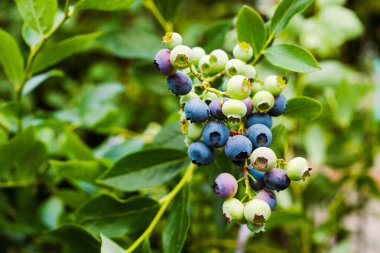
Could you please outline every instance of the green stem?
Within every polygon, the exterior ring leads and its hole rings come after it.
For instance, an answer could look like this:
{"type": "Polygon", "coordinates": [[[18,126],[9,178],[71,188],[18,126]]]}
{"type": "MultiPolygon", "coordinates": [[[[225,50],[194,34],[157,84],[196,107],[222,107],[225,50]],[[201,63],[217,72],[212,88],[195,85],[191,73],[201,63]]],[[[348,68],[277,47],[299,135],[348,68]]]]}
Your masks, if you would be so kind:
{"type": "Polygon", "coordinates": [[[255,65],[261,58],[267,48],[271,43],[273,41],[274,37],[273,35],[270,35],[267,40],[264,46],[256,56],[253,61],[249,62],[249,64],[255,65]]]}
{"type": "Polygon", "coordinates": [[[249,182],[248,169],[247,158],[244,163],[244,173],[245,189],[245,196],[248,196],[249,200],[251,199],[250,186],[249,182]]]}
{"type": "Polygon", "coordinates": [[[191,73],[200,81],[202,82],[206,79],[204,78],[203,78],[201,74],[197,71],[193,65],[191,65],[190,68],[191,73]]]}
{"type": "Polygon", "coordinates": [[[181,180],[179,182],[171,192],[162,199],[160,201],[161,206],[159,210],[154,218],[148,227],[145,231],[129,248],[124,251],[126,253],[130,253],[134,251],[145,239],[149,238],[155,227],[168,207],[171,202],[178,193],[186,184],[188,182],[191,180],[193,173],[196,167],[195,165],[191,163],[187,168],[185,173],[181,180]]]}
{"type": "Polygon", "coordinates": [[[166,32],[172,32],[173,30],[173,23],[171,22],[166,21],[157,7],[153,0],[145,0],[143,4],[153,15],[165,31],[166,32]]]}

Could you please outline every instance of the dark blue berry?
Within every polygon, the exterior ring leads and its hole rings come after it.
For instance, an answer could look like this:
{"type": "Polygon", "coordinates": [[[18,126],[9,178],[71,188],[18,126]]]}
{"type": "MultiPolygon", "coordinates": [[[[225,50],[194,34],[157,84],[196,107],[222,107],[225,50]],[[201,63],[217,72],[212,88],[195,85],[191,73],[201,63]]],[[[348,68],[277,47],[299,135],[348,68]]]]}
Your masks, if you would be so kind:
{"type": "Polygon", "coordinates": [[[272,134],[270,129],[266,126],[262,124],[254,124],[247,129],[246,134],[246,135],[252,143],[254,148],[262,147],[266,147],[269,146],[272,140],[272,134]]]}
{"type": "Polygon", "coordinates": [[[246,137],[242,135],[235,135],[228,140],[225,146],[225,155],[233,160],[241,160],[245,159],[249,157],[252,151],[252,144],[250,140],[246,137]]]}
{"type": "Polygon", "coordinates": [[[221,120],[227,119],[227,117],[223,114],[222,110],[222,106],[225,101],[229,100],[229,98],[223,98],[223,100],[221,99],[216,99],[212,101],[209,105],[211,115],[216,119],[221,120]]]}
{"type": "Polygon", "coordinates": [[[189,146],[188,151],[188,155],[192,162],[193,163],[199,166],[211,164],[215,159],[215,155],[213,149],[208,146],[203,142],[201,141],[196,141],[198,142],[194,142],[189,146]]]}
{"type": "Polygon", "coordinates": [[[268,189],[280,191],[286,189],[290,184],[290,180],[287,175],[286,171],[278,168],[274,168],[268,172],[265,173],[264,177],[264,181],[268,189]]]}
{"type": "Polygon", "coordinates": [[[167,79],[167,84],[169,89],[176,95],[185,95],[189,93],[192,89],[193,84],[191,79],[185,74],[182,72],[178,71],[173,75],[169,76],[167,79]]]}
{"type": "Polygon", "coordinates": [[[248,117],[246,122],[247,126],[248,127],[249,127],[255,124],[263,124],[270,128],[272,127],[272,119],[270,115],[266,113],[262,113],[256,112],[249,117],[248,117]]]}
{"type": "Polygon", "coordinates": [[[209,108],[205,102],[199,99],[195,99],[189,101],[185,104],[184,109],[186,116],[187,119],[193,122],[203,122],[207,120],[209,118],[210,112],[209,108]]]}
{"type": "Polygon", "coordinates": [[[214,121],[213,122],[209,122],[204,128],[202,134],[204,142],[209,146],[214,147],[221,147],[225,145],[229,137],[230,133],[230,132],[227,126],[220,122],[214,121]]]}
{"type": "Polygon", "coordinates": [[[281,94],[277,96],[276,95],[273,108],[270,109],[268,113],[272,116],[278,116],[282,114],[286,109],[287,100],[285,96],[281,94]]]}
{"type": "Polygon", "coordinates": [[[161,49],[163,50],[158,51],[155,57],[154,62],[155,65],[157,70],[161,72],[163,74],[169,76],[175,74],[176,70],[176,68],[171,64],[170,59],[170,50],[166,49],[161,49]]]}
{"type": "Polygon", "coordinates": [[[254,166],[249,166],[248,168],[248,172],[255,180],[255,181],[251,178],[249,178],[249,182],[251,187],[254,191],[258,191],[264,189],[265,187],[264,176],[265,172],[262,172],[257,170],[252,167],[254,166]]]}
{"type": "Polygon", "coordinates": [[[277,201],[276,200],[276,196],[274,192],[270,190],[266,189],[264,190],[259,192],[255,197],[255,199],[260,199],[268,203],[271,209],[271,211],[275,211],[276,209],[276,205],[277,201]]]}

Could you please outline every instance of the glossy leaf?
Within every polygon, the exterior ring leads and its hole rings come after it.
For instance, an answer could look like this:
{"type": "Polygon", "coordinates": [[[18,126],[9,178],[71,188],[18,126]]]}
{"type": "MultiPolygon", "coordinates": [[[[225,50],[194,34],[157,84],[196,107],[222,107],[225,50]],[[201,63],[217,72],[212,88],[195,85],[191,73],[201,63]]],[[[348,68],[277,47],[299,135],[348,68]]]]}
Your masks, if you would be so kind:
{"type": "Polygon", "coordinates": [[[48,45],[42,49],[38,55],[37,55],[35,60],[32,66],[32,72],[38,72],[51,66],[74,54],[79,52],[87,48],[101,33],[96,32],[94,33],[84,34],[75,36],[56,43],[48,45]]]}
{"type": "Polygon", "coordinates": [[[123,253],[124,251],[124,249],[122,248],[116,243],[110,239],[106,236],[102,234],[101,235],[101,242],[102,240],[101,249],[101,253],[123,253]]]}
{"type": "Polygon", "coordinates": [[[253,47],[254,55],[257,55],[263,48],[265,44],[267,38],[267,34],[265,25],[263,20],[259,13],[252,8],[248,6],[244,6],[239,12],[236,25],[238,38],[239,42],[246,42],[250,43],[253,47]]]}
{"type": "Polygon", "coordinates": [[[168,220],[164,228],[163,233],[163,245],[164,253],[174,253],[181,252],[186,239],[188,230],[190,225],[190,218],[187,210],[189,189],[186,186],[177,196],[174,200],[172,210],[170,213],[168,220]]]}
{"type": "Polygon", "coordinates": [[[153,141],[152,146],[156,147],[173,148],[173,149],[186,150],[186,146],[184,141],[184,137],[180,130],[180,124],[178,121],[165,126],[164,126],[156,136],[154,140],[153,141]]]}
{"type": "Polygon", "coordinates": [[[45,81],[50,78],[53,77],[61,77],[64,75],[63,71],[59,70],[52,70],[32,77],[26,82],[22,91],[22,95],[24,96],[30,93],[45,81]]]}
{"type": "Polygon", "coordinates": [[[130,154],[123,158],[112,167],[105,175],[100,178],[99,182],[110,187],[126,191],[133,191],[161,184],[171,179],[175,176],[189,163],[189,159],[185,153],[178,150],[162,148],[160,149],[144,150],[136,153],[130,154]]]}
{"type": "Polygon", "coordinates": [[[63,147],[67,154],[71,159],[86,160],[93,160],[94,156],[91,150],[80,138],[78,138],[80,137],[70,130],[66,130],[65,132],[66,138],[64,142],[63,147]]]}
{"type": "Polygon", "coordinates": [[[169,21],[173,21],[179,9],[183,2],[183,0],[155,0],[154,2],[156,3],[157,7],[158,8],[165,19],[165,20],[169,21]]]}
{"type": "Polygon", "coordinates": [[[264,55],[269,62],[275,66],[279,67],[295,72],[299,72],[304,73],[319,70],[320,68],[319,64],[315,59],[312,54],[302,47],[290,44],[281,44],[275,45],[270,47],[266,50],[264,55]]]}
{"type": "Polygon", "coordinates": [[[284,158],[285,156],[285,151],[287,150],[288,144],[288,132],[284,125],[280,124],[271,129],[272,133],[272,142],[270,146],[270,147],[276,154],[278,158],[284,158]]]}
{"type": "Polygon", "coordinates": [[[92,182],[103,173],[104,173],[105,169],[104,165],[103,165],[97,161],[82,161],[78,160],[60,161],[51,160],[49,163],[52,169],[55,173],[61,177],[68,179],[80,180],[92,182]]]}
{"type": "Polygon", "coordinates": [[[40,218],[42,222],[46,227],[51,229],[56,228],[59,224],[61,217],[64,212],[64,204],[63,202],[60,198],[56,197],[51,197],[41,205],[40,216],[40,218]]]}
{"type": "Polygon", "coordinates": [[[16,86],[21,84],[23,76],[24,64],[24,60],[17,43],[13,37],[4,30],[0,29],[0,63],[2,66],[7,77],[12,84],[16,86]]]}
{"type": "Polygon", "coordinates": [[[269,31],[270,35],[276,35],[282,31],[287,25],[292,18],[298,13],[300,13],[304,11],[313,1],[314,0],[282,0],[278,6],[277,7],[274,13],[270,22],[269,31]]]}
{"type": "Polygon", "coordinates": [[[312,120],[319,116],[322,110],[322,106],[320,102],[319,101],[309,97],[301,96],[299,97],[295,97],[287,101],[287,107],[284,115],[290,117],[304,119],[308,120],[312,120]]]}
{"type": "Polygon", "coordinates": [[[136,1],[134,0],[109,0],[105,1],[101,0],[81,0],[74,6],[78,9],[89,9],[96,10],[109,11],[124,10],[129,8],[136,1]]]}
{"type": "Polygon", "coordinates": [[[95,234],[99,234],[102,233],[109,237],[113,237],[122,236],[126,234],[133,234],[144,229],[148,226],[155,215],[158,208],[158,203],[150,198],[142,197],[133,197],[124,201],[107,195],[99,195],[101,196],[94,197],[73,213],[71,217],[75,222],[84,226],[95,234]]]}

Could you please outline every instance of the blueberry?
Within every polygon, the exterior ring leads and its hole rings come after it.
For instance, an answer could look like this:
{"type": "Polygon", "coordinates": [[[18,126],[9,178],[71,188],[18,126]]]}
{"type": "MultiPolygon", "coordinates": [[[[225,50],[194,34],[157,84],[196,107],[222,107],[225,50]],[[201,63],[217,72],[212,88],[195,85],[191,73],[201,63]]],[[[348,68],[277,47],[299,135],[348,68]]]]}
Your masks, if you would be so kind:
{"type": "Polygon", "coordinates": [[[215,159],[215,155],[213,149],[207,146],[204,142],[200,141],[195,142],[191,143],[188,149],[188,155],[192,162],[193,163],[199,166],[211,164],[215,159]]]}
{"type": "Polygon", "coordinates": [[[221,147],[225,145],[229,137],[230,133],[230,132],[227,126],[220,122],[212,121],[207,124],[204,128],[202,133],[203,139],[206,144],[211,147],[221,147]]]}
{"type": "Polygon", "coordinates": [[[176,70],[176,68],[171,64],[170,59],[170,50],[166,49],[161,49],[163,50],[158,51],[155,57],[154,62],[155,65],[157,70],[161,72],[163,74],[167,76],[169,76],[175,74],[176,70]]]}
{"type": "Polygon", "coordinates": [[[273,108],[269,110],[268,114],[269,114],[272,116],[278,116],[285,112],[286,108],[287,100],[285,96],[281,94],[279,94],[279,95],[275,97],[274,105],[273,108]]]}
{"type": "Polygon", "coordinates": [[[171,49],[177,46],[182,44],[182,36],[180,34],[173,32],[167,32],[162,38],[164,43],[166,47],[171,49]]]}
{"type": "Polygon", "coordinates": [[[225,71],[227,75],[231,77],[237,75],[244,75],[246,68],[246,64],[242,61],[238,59],[232,59],[228,61],[225,66],[225,71]]]}
{"type": "Polygon", "coordinates": [[[272,94],[267,91],[259,91],[253,96],[252,101],[254,108],[258,111],[263,113],[269,111],[274,105],[274,98],[272,94]]]}
{"type": "Polygon", "coordinates": [[[276,154],[270,148],[264,147],[260,147],[255,149],[252,153],[250,157],[250,159],[254,168],[260,171],[264,171],[265,172],[269,171],[273,168],[275,167],[277,160],[276,154]]]}
{"type": "Polygon", "coordinates": [[[178,71],[173,75],[169,76],[167,79],[167,84],[169,89],[176,95],[185,95],[189,93],[192,89],[193,84],[192,81],[187,75],[180,71],[178,71]]]}
{"type": "Polygon", "coordinates": [[[194,92],[190,91],[192,92],[190,92],[187,94],[180,97],[180,105],[183,106],[185,106],[183,105],[187,103],[185,102],[187,102],[194,99],[200,99],[198,95],[194,92]]]}
{"type": "Polygon", "coordinates": [[[308,161],[305,159],[301,157],[297,157],[293,159],[287,164],[287,174],[290,179],[296,181],[303,180],[310,175],[311,168],[309,168],[308,161]]]}
{"type": "Polygon", "coordinates": [[[215,194],[219,196],[220,198],[225,199],[233,197],[236,193],[238,188],[238,185],[236,179],[231,174],[227,173],[221,173],[216,178],[212,187],[215,194]]]}
{"type": "Polygon", "coordinates": [[[218,99],[218,94],[217,96],[214,92],[210,92],[206,91],[202,94],[204,94],[204,101],[207,102],[205,103],[209,105],[213,100],[218,99]]]}
{"type": "Polygon", "coordinates": [[[274,168],[268,172],[265,173],[264,177],[264,181],[267,187],[272,190],[276,190],[278,191],[285,190],[290,184],[290,180],[288,176],[287,175],[286,171],[278,168],[274,168]]]}
{"type": "Polygon", "coordinates": [[[258,193],[255,197],[255,199],[259,199],[263,200],[268,203],[271,209],[271,211],[275,211],[276,209],[276,203],[277,205],[276,197],[275,193],[273,191],[266,189],[259,192],[258,193]]]}
{"type": "Polygon", "coordinates": [[[235,135],[228,140],[225,146],[225,155],[233,160],[241,160],[245,159],[249,157],[252,151],[252,144],[250,140],[246,137],[242,135],[235,135]]]}
{"type": "Polygon", "coordinates": [[[239,120],[244,117],[247,113],[247,108],[245,104],[241,100],[231,99],[230,99],[225,102],[224,103],[222,107],[223,114],[229,119],[235,120],[239,120]]]}
{"type": "Polygon", "coordinates": [[[193,48],[192,49],[192,54],[193,60],[193,64],[196,65],[198,64],[200,59],[204,56],[206,55],[205,50],[203,48],[199,47],[195,47],[193,48]]]}
{"type": "Polygon", "coordinates": [[[253,116],[248,117],[246,122],[247,126],[248,127],[249,127],[255,124],[262,124],[270,128],[272,127],[272,119],[270,115],[266,113],[262,113],[256,112],[251,115],[253,116]]]}
{"type": "Polygon", "coordinates": [[[245,99],[241,101],[246,105],[247,109],[246,117],[247,115],[247,117],[251,115],[252,115],[253,110],[253,106],[251,98],[248,97],[245,99]]]}
{"type": "Polygon", "coordinates": [[[256,226],[260,226],[264,225],[266,221],[270,218],[271,214],[271,209],[268,203],[263,200],[259,199],[253,199],[246,204],[244,208],[244,216],[248,223],[251,223],[256,226]]]}
{"type": "Polygon", "coordinates": [[[243,61],[246,62],[253,56],[253,50],[249,43],[245,42],[241,42],[234,47],[233,51],[233,55],[234,57],[243,61]]]}
{"type": "Polygon", "coordinates": [[[199,99],[194,99],[196,100],[191,100],[185,104],[184,110],[186,115],[186,118],[192,122],[203,122],[207,120],[209,118],[210,112],[209,108],[205,102],[199,99]]]}
{"type": "Polygon", "coordinates": [[[235,198],[232,198],[225,200],[223,204],[223,215],[225,219],[229,222],[239,222],[243,220],[244,216],[244,204],[239,200],[235,198]]]}
{"type": "Polygon", "coordinates": [[[266,126],[262,124],[254,124],[248,128],[246,132],[246,136],[249,138],[252,143],[254,148],[262,147],[266,147],[269,146],[272,140],[272,133],[270,129],[266,126]]]}
{"type": "Polygon", "coordinates": [[[253,65],[246,64],[245,67],[244,71],[244,75],[248,78],[251,83],[254,83],[255,77],[256,79],[256,73],[257,75],[255,67],[251,66],[253,65]]]}
{"type": "Polygon", "coordinates": [[[252,87],[252,85],[249,80],[245,76],[241,75],[236,75],[231,77],[227,84],[227,92],[230,97],[234,99],[238,99],[241,100],[245,99],[250,95],[252,87]]]}
{"type": "Polygon", "coordinates": [[[210,54],[209,62],[213,70],[213,72],[219,72],[223,70],[224,70],[225,66],[229,59],[227,53],[221,49],[215,49],[217,50],[213,50],[210,54]]]}
{"type": "Polygon", "coordinates": [[[221,120],[227,119],[227,117],[223,114],[222,107],[223,103],[228,100],[230,99],[228,98],[225,98],[221,99],[216,99],[212,101],[209,105],[210,112],[212,116],[216,119],[221,120]]]}
{"type": "Polygon", "coordinates": [[[186,136],[191,142],[196,141],[201,138],[203,129],[203,125],[201,123],[197,123],[193,122],[194,123],[188,123],[187,126],[186,136]]]}
{"type": "Polygon", "coordinates": [[[198,68],[202,74],[206,75],[210,75],[216,73],[215,69],[211,66],[210,61],[210,55],[203,55],[199,60],[198,64],[198,68]]]}
{"type": "Polygon", "coordinates": [[[264,82],[264,89],[269,92],[274,96],[276,96],[280,94],[286,86],[286,82],[281,76],[271,75],[266,78],[264,82]]]}
{"type": "Polygon", "coordinates": [[[251,187],[254,191],[258,191],[264,189],[265,187],[264,176],[265,172],[262,172],[255,169],[250,165],[248,168],[248,172],[255,180],[255,181],[250,178],[249,177],[249,182],[251,187]]]}
{"type": "Polygon", "coordinates": [[[170,60],[171,64],[180,69],[184,69],[188,67],[189,67],[192,62],[192,50],[187,46],[183,45],[179,45],[175,47],[174,47],[171,52],[170,55],[170,60]]]}

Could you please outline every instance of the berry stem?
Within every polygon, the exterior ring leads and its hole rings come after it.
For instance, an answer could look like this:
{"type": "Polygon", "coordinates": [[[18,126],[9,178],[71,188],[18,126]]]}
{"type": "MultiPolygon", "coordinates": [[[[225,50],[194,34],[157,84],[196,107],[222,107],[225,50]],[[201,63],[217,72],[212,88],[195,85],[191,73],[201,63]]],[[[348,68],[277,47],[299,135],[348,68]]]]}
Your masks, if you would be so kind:
{"type": "Polygon", "coordinates": [[[143,4],[153,15],[165,31],[166,32],[172,32],[173,30],[173,23],[166,21],[157,7],[153,0],[144,0],[143,4]]]}
{"type": "Polygon", "coordinates": [[[171,202],[174,198],[179,192],[191,179],[193,175],[193,173],[196,167],[193,163],[189,163],[191,164],[186,168],[185,173],[182,178],[179,182],[173,189],[172,191],[168,193],[165,197],[160,200],[159,202],[161,206],[159,210],[154,218],[148,227],[142,235],[128,248],[123,252],[125,253],[130,253],[134,251],[145,239],[149,238],[155,227],[160,220],[162,216],[165,212],[171,202]]]}
{"type": "Polygon", "coordinates": [[[249,64],[254,65],[262,58],[262,56],[269,45],[271,44],[274,39],[274,35],[270,35],[267,40],[264,46],[256,56],[254,59],[255,60],[250,61],[249,64]]]}
{"type": "Polygon", "coordinates": [[[245,196],[248,196],[249,199],[251,199],[250,187],[249,183],[248,168],[248,164],[247,159],[245,159],[244,166],[244,173],[245,189],[246,187],[245,192],[245,196]]]}
{"type": "Polygon", "coordinates": [[[204,78],[203,78],[201,74],[197,71],[193,65],[190,65],[190,70],[193,75],[200,81],[202,82],[206,79],[204,78]]]}
{"type": "Polygon", "coordinates": [[[205,79],[205,81],[210,82],[208,83],[212,83],[219,78],[225,75],[225,71],[222,71],[218,73],[213,76],[210,77],[205,79]]]}

